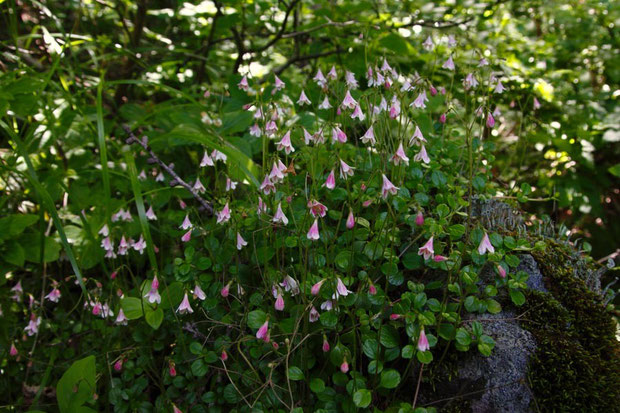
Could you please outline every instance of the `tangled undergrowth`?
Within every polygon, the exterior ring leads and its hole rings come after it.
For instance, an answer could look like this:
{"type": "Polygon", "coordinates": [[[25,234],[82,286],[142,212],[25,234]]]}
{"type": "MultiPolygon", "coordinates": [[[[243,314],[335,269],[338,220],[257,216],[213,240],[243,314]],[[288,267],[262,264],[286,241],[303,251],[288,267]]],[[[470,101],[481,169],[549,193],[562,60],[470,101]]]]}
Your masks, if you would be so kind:
{"type": "MultiPolygon", "coordinates": [[[[6,278],[13,297],[2,302],[3,374],[0,383],[15,406],[53,405],[44,389],[56,383],[59,411],[93,411],[108,403],[117,411],[275,411],[279,410],[352,411],[373,407],[380,410],[422,412],[415,389],[419,366],[438,362],[438,348],[491,355],[495,343],[478,322],[462,323],[467,313],[498,313],[503,309],[495,297],[504,292],[516,306],[524,305],[527,274],[517,270],[519,252],[541,249],[527,240],[487,230],[472,213],[473,200],[501,196],[504,189],[492,180],[493,146],[484,139],[503,118],[501,65],[478,53],[458,57],[470,65],[456,68],[453,57],[460,52],[455,38],[428,38],[423,45],[434,64],[431,73],[401,74],[383,58],[368,64],[365,75],[342,68],[322,67],[300,88],[276,77],[265,82],[237,76],[226,90],[207,91],[202,98],[184,96],[166,105],[123,105],[119,118],[106,119],[101,96],[106,85],[99,83],[97,124],[100,129],[98,147],[76,148],[69,158],[54,146],[50,153],[70,160],[63,179],[55,180],[59,170],[36,171],[47,154],[28,155],[28,145],[46,138],[35,122],[0,123],[22,157],[10,180],[29,180],[38,208],[20,201],[10,205],[15,212],[1,220],[6,261],[12,265],[6,278]],[[10,382],[42,383],[28,394],[10,382]],[[70,170],[99,161],[98,168],[71,174],[70,170]],[[62,243],[67,262],[46,266],[58,259],[62,243]],[[493,271],[493,280],[481,281],[481,271],[493,271]],[[115,131],[116,139],[105,139],[105,130],[115,131]],[[135,131],[127,136],[123,124],[135,131]]],[[[584,316],[600,317],[589,310],[570,316],[586,333],[595,327],[584,316]]],[[[583,347],[588,353],[597,348],[598,332],[583,347]]],[[[510,189],[526,202],[528,187],[510,189]]],[[[532,97],[532,113],[541,104],[532,97]]],[[[25,87],[17,78],[14,87],[25,87]]],[[[547,351],[538,360],[546,363],[547,351]]]]}

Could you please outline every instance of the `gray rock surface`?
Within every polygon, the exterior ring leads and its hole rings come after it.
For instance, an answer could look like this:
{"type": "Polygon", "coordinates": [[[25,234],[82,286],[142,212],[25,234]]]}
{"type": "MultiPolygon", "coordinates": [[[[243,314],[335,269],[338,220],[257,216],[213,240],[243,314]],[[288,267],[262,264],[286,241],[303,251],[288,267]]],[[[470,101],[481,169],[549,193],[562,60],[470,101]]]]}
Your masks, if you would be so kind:
{"type": "Polygon", "coordinates": [[[470,381],[486,380],[484,390],[479,398],[471,400],[472,413],[500,413],[531,412],[530,405],[532,394],[527,384],[527,368],[529,357],[534,353],[536,346],[533,336],[527,331],[520,327],[513,312],[503,311],[496,315],[486,314],[474,318],[483,324],[485,333],[495,339],[496,345],[490,357],[477,356],[470,359],[459,368],[459,378],[470,381]]]}
{"type": "Polygon", "coordinates": [[[544,285],[543,276],[533,256],[528,254],[524,254],[519,257],[520,261],[517,271],[524,271],[529,274],[527,284],[530,289],[543,292],[548,292],[544,285]]]}

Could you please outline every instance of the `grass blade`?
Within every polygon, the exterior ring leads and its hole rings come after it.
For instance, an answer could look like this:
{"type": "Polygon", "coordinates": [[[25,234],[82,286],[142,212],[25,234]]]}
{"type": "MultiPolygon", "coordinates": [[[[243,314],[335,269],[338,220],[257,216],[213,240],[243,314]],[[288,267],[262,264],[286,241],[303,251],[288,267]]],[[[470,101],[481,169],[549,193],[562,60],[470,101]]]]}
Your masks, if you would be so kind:
{"type": "Polygon", "coordinates": [[[98,143],[100,154],[105,201],[105,215],[106,223],[109,218],[110,210],[111,193],[110,184],[110,175],[109,177],[107,150],[105,140],[105,134],[103,118],[102,95],[104,80],[103,74],[101,74],[100,81],[97,90],[97,97],[96,104],[97,114],[96,118],[97,124],[97,129],[98,143]]]}
{"type": "Polygon", "coordinates": [[[126,151],[124,154],[125,161],[127,165],[139,218],[142,230],[147,246],[147,252],[151,266],[157,275],[158,273],[158,268],[149,226],[146,216],[145,208],[140,183],[138,178],[138,174],[132,152],[126,151]]]}
{"type": "Polygon", "coordinates": [[[61,221],[52,198],[48,192],[43,186],[39,180],[23,141],[5,122],[0,120],[0,125],[11,137],[17,147],[18,152],[23,158],[27,167],[29,180],[39,197],[42,205],[47,210],[51,217],[55,226],[68,259],[77,278],[80,286],[85,296],[88,297],[88,293],[86,289],[82,275],[68,240],[61,221]]]}

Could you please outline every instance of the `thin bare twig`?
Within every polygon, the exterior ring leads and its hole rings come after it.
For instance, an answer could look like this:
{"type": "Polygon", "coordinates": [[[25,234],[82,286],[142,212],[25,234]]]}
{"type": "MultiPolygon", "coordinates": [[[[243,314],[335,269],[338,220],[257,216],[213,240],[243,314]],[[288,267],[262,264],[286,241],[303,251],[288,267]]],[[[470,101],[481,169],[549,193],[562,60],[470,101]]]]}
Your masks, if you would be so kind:
{"type": "Polygon", "coordinates": [[[199,193],[190,185],[186,182],[173,170],[171,166],[165,164],[152,150],[148,145],[148,141],[145,136],[143,139],[138,139],[127,125],[123,125],[122,127],[129,137],[127,138],[126,143],[131,144],[135,143],[141,146],[150,156],[150,161],[156,163],[169,174],[173,177],[171,184],[180,185],[190,192],[193,196],[201,205],[203,210],[204,210],[210,215],[212,215],[214,211],[213,207],[210,202],[201,197],[199,193]]]}

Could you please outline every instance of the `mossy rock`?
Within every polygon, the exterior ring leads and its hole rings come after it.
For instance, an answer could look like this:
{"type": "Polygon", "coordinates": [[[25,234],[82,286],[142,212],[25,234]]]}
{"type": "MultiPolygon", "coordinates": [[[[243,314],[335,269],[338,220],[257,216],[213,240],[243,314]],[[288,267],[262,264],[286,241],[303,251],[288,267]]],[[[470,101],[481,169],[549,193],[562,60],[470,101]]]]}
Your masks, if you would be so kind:
{"type": "Polygon", "coordinates": [[[538,347],[530,361],[528,377],[535,397],[533,409],[546,412],[620,412],[620,346],[616,338],[616,324],[601,302],[600,296],[588,289],[584,281],[574,275],[575,259],[568,247],[553,241],[547,241],[548,247],[545,251],[531,252],[541,268],[549,294],[530,290],[527,297],[527,314],[522,325],[534,335],[538,347]]]}

